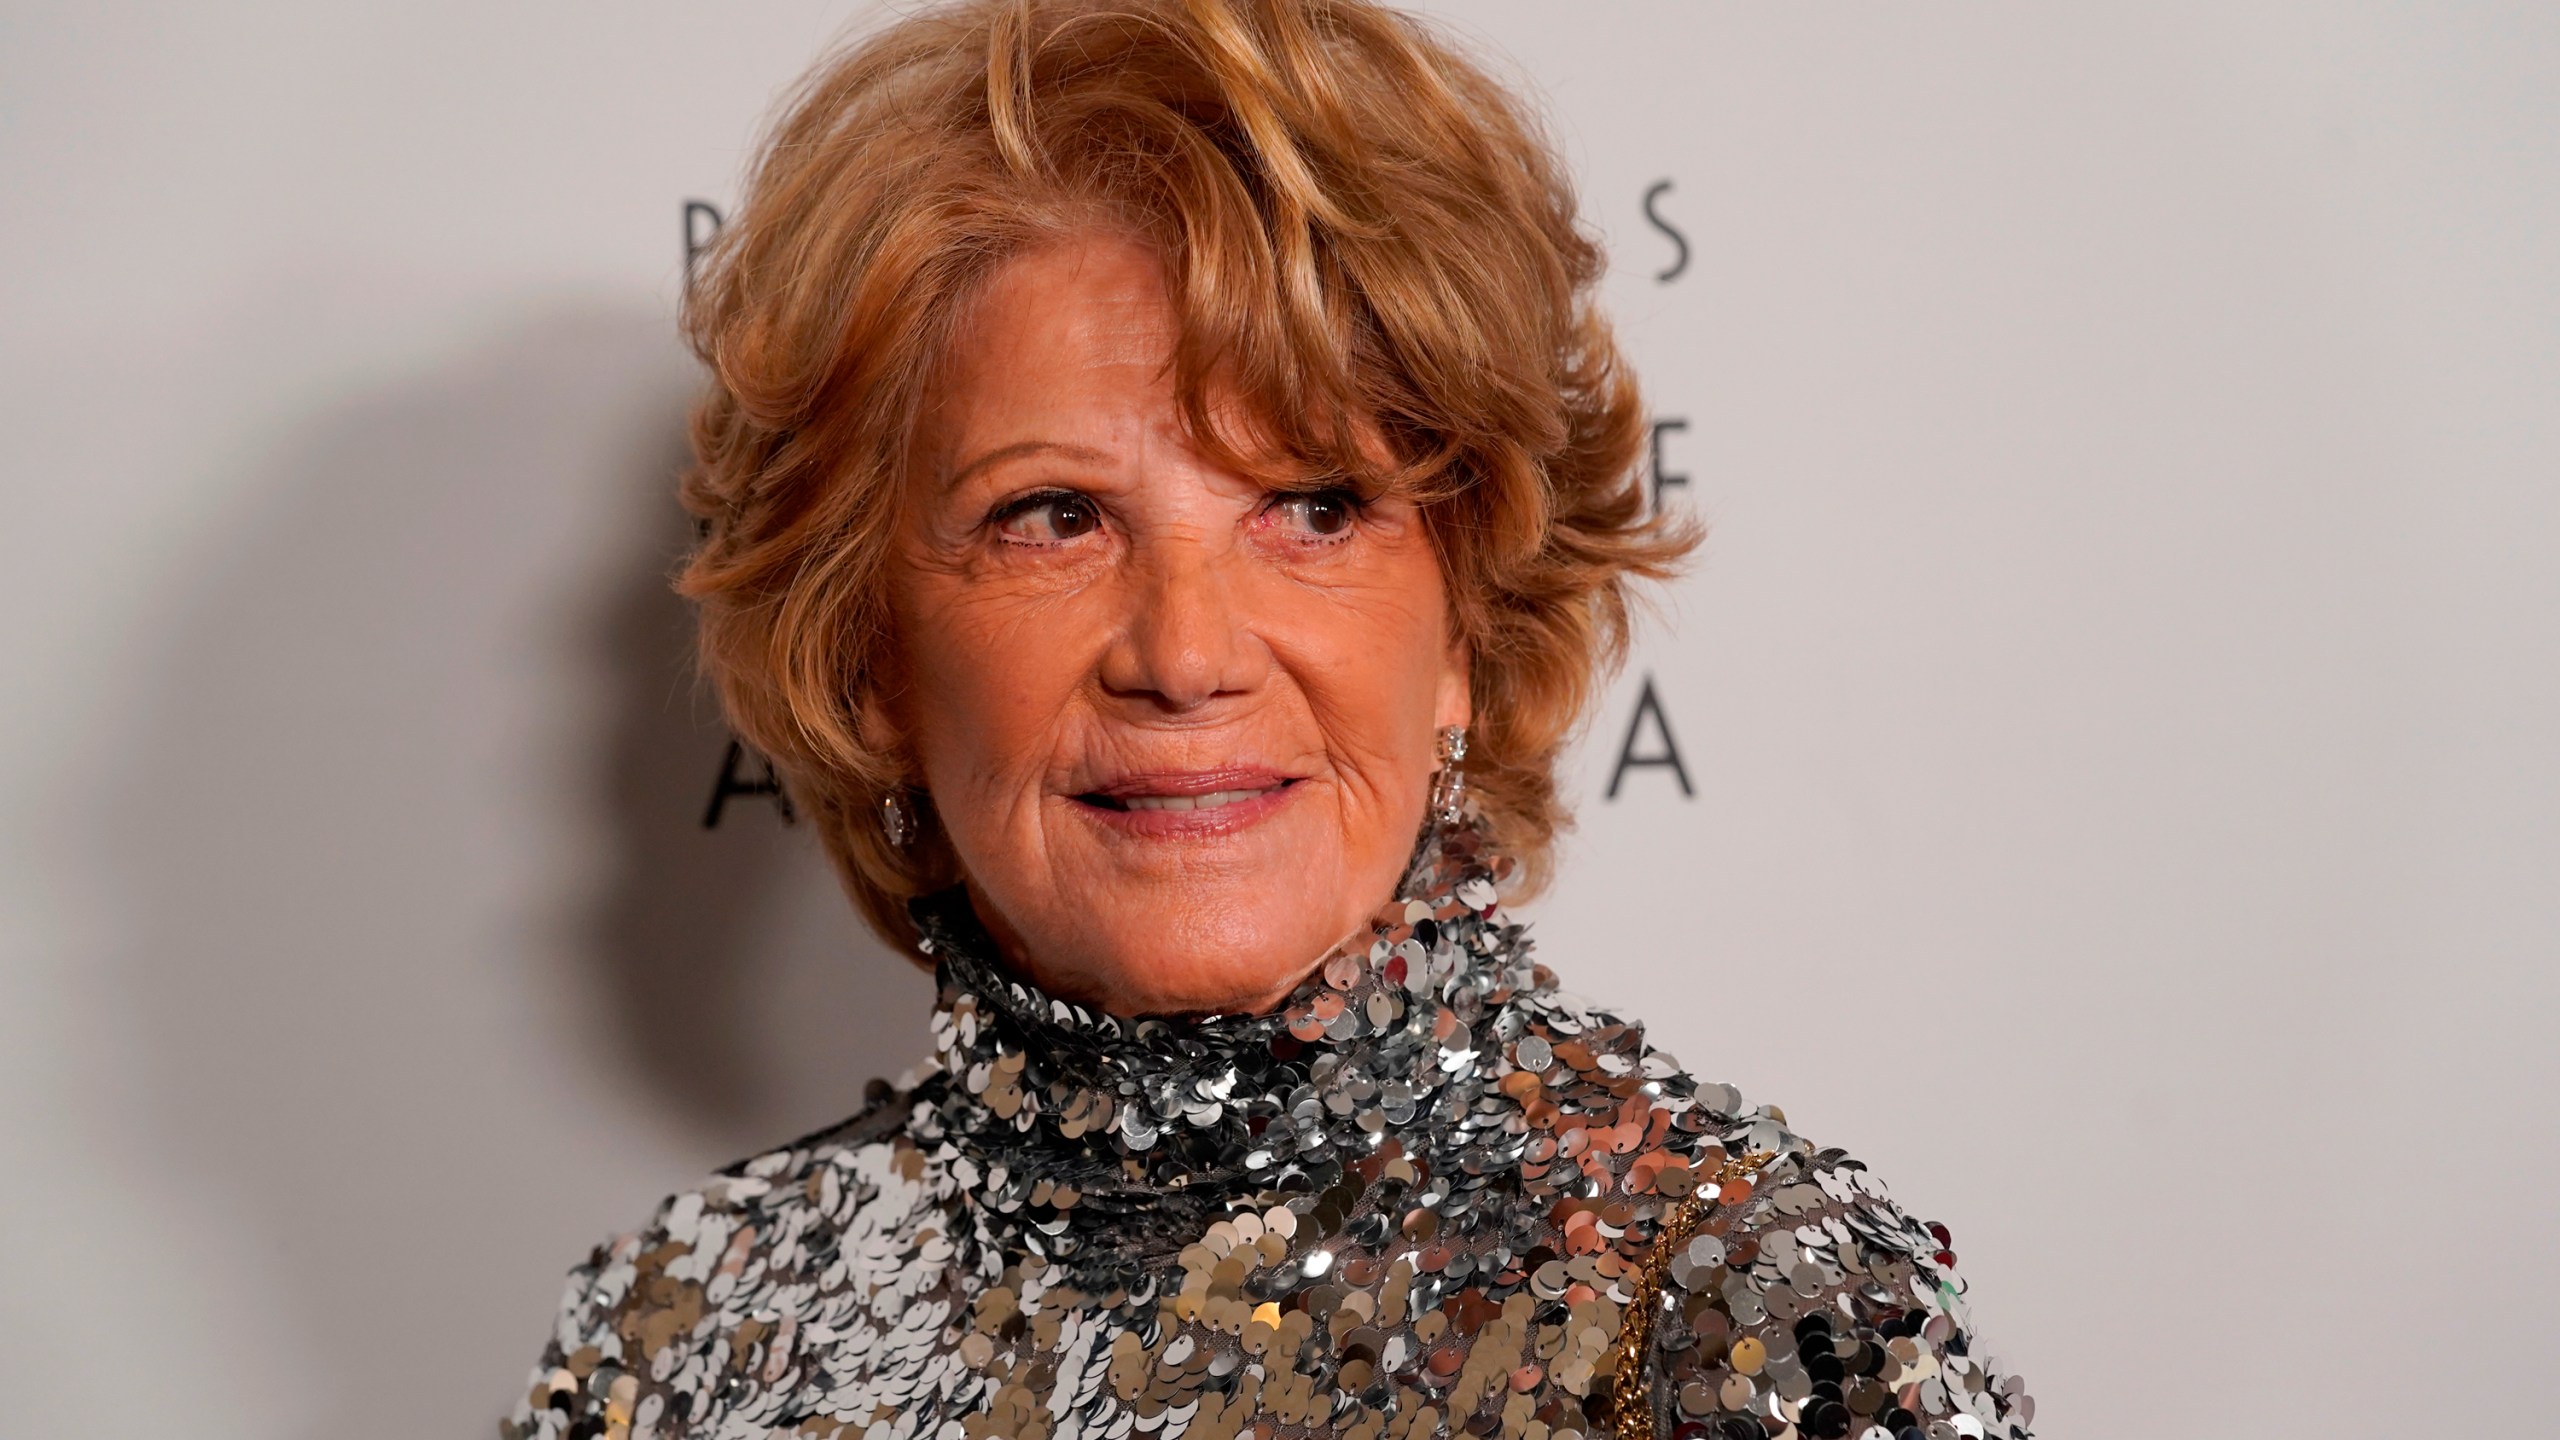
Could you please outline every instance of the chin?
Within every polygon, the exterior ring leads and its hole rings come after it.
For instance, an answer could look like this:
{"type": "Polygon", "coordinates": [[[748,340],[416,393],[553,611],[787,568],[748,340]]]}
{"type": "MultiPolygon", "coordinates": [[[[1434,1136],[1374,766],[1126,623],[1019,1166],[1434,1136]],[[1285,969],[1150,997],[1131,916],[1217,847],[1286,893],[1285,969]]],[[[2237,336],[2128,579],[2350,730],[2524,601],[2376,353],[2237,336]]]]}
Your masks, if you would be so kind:
{"type": "Polygon", "coordinates": [[[1095,936],[1094,952],[1102,961],[1091,970],[1103,1008],[1122,1014],[1193,1014],[1250,1012],[1268,1007],[1313,970],[1338,936],[1317,934],[1300,915],[1293,923],[1257,923],[1261,918],[1207,904],[1195,895],[1177,912],[1135,906],[1119,913],[1151,918],[1095,936]]]}

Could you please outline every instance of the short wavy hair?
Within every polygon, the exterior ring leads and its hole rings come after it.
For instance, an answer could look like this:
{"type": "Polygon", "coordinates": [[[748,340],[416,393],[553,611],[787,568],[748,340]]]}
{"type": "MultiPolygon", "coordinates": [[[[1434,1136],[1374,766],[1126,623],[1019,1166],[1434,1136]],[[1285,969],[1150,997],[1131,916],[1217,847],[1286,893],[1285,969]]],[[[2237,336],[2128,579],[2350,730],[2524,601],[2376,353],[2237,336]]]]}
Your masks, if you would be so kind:
{"type": "Polygon", "coordinates": [[[913,944],[906,900],[960,879],[957,858],[930,814],[908,846],[889,845],[876,818],[882,797],[917,784],[879,688],[895,638],[884,581],[912,437],[956,315],[1007,258],[1101,228],[1135,236],[1160,254],[1176,319],[1175,389],[1196,441],[1219,459],[1286,484],[1349,483],[1418,500],[1473,667],[1468,781],[1490,831],[1534,891],[1566,815],[1554,771],[1593,693],[1627,645],[1630,578],[1667,576],[1696,536],[1647,512],[1637,461],[1647,433],[1636,386],[1593,297],[1604,263],[1536,116],[1449,40],[1414,18],[1362,0],[963,0],[906,16],[821,62],[796,89],[688,293],[685,329],[712,377],[691,424],[695,459],[681,491],[702,536],[677,584],[700,608],[700,654],[736,731],[777,763],[869,924],[894,945],[913,944]],[[1253,416],[1252,444],[1218,430],[1212,415],[1253,416]]]}

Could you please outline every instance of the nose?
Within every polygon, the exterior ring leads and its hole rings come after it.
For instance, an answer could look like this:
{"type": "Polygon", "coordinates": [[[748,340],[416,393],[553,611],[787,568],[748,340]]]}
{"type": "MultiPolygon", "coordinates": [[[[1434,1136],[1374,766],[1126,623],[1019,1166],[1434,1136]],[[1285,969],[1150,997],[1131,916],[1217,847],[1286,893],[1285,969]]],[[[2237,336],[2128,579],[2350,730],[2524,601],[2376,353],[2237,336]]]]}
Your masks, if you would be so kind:
{"type": "Polygon", "coordinates": [[[1127,617],[1117,642],[1106,652],[1098,679],[1110,696],[1161,716],[1192,716],[1226,698],[1250,694],[1263,684],[1272,661],[1268,650],[1252,629],[1242,578],[1232,573],[1232,561],[1202,544],[1176,542],[1158,545],[1134,565],[1127,617]]]}

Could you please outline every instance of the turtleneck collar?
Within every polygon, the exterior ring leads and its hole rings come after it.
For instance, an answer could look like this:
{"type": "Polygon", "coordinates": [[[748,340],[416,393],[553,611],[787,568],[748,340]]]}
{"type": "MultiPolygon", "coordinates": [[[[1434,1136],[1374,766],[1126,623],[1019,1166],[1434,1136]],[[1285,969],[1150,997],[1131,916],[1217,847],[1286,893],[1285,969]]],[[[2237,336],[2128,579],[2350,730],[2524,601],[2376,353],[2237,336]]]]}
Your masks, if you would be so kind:
{"type": "Polygon", "coordinates": [[[1502,1142],[1475,1135],[1468,1111],[1502,1038],[1504,1007],[1538,981],[1523,932],[1500,914],[1495,887],[1507,868],[1472,822],[1426,833],[1395,899],[1378,911],[1365,935],[1334,949],[1276,1009],[1264,1014],[1175,1019],[1117,1017],[1054,998],[1008,970],[958,887],[919,899],[912,907],[927,953],[936,960],[939,996],[932,1026],[942,1073],[917,1091],[918,1138],[941,1143],[956,1177],[1000,1244],[1100,1278],[1127,1279],[1131,1260],[1166,1259],[1233,1203],[1336,1184],[1346,1163],[1385,1149],[1447,1151],[1502,1142]]]}

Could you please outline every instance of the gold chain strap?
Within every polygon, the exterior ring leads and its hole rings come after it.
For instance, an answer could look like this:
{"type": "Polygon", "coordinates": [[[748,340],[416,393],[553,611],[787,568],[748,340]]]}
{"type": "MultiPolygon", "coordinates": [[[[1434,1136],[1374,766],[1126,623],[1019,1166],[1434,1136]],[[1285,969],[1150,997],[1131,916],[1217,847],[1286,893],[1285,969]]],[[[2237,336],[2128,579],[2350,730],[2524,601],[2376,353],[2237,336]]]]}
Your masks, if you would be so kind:
{"type": "Polygon", "coordinates": [[[1610,1409],[1618,1440],[1654,1440],[1654,1415],[1644,1361],[1651,1344],[1657,1303],[1672,1257],[1684,1249],[1719,1205],[1722,1187],[1730,1182],[1749,1179],[1776,1158],[1775,1152],[1755,1152],[1727,1161],[1709,1181],[1675,1206],[1657,1240],[1638,1269],[1620,1331],[1615,1340],[1610,1409]]]}

